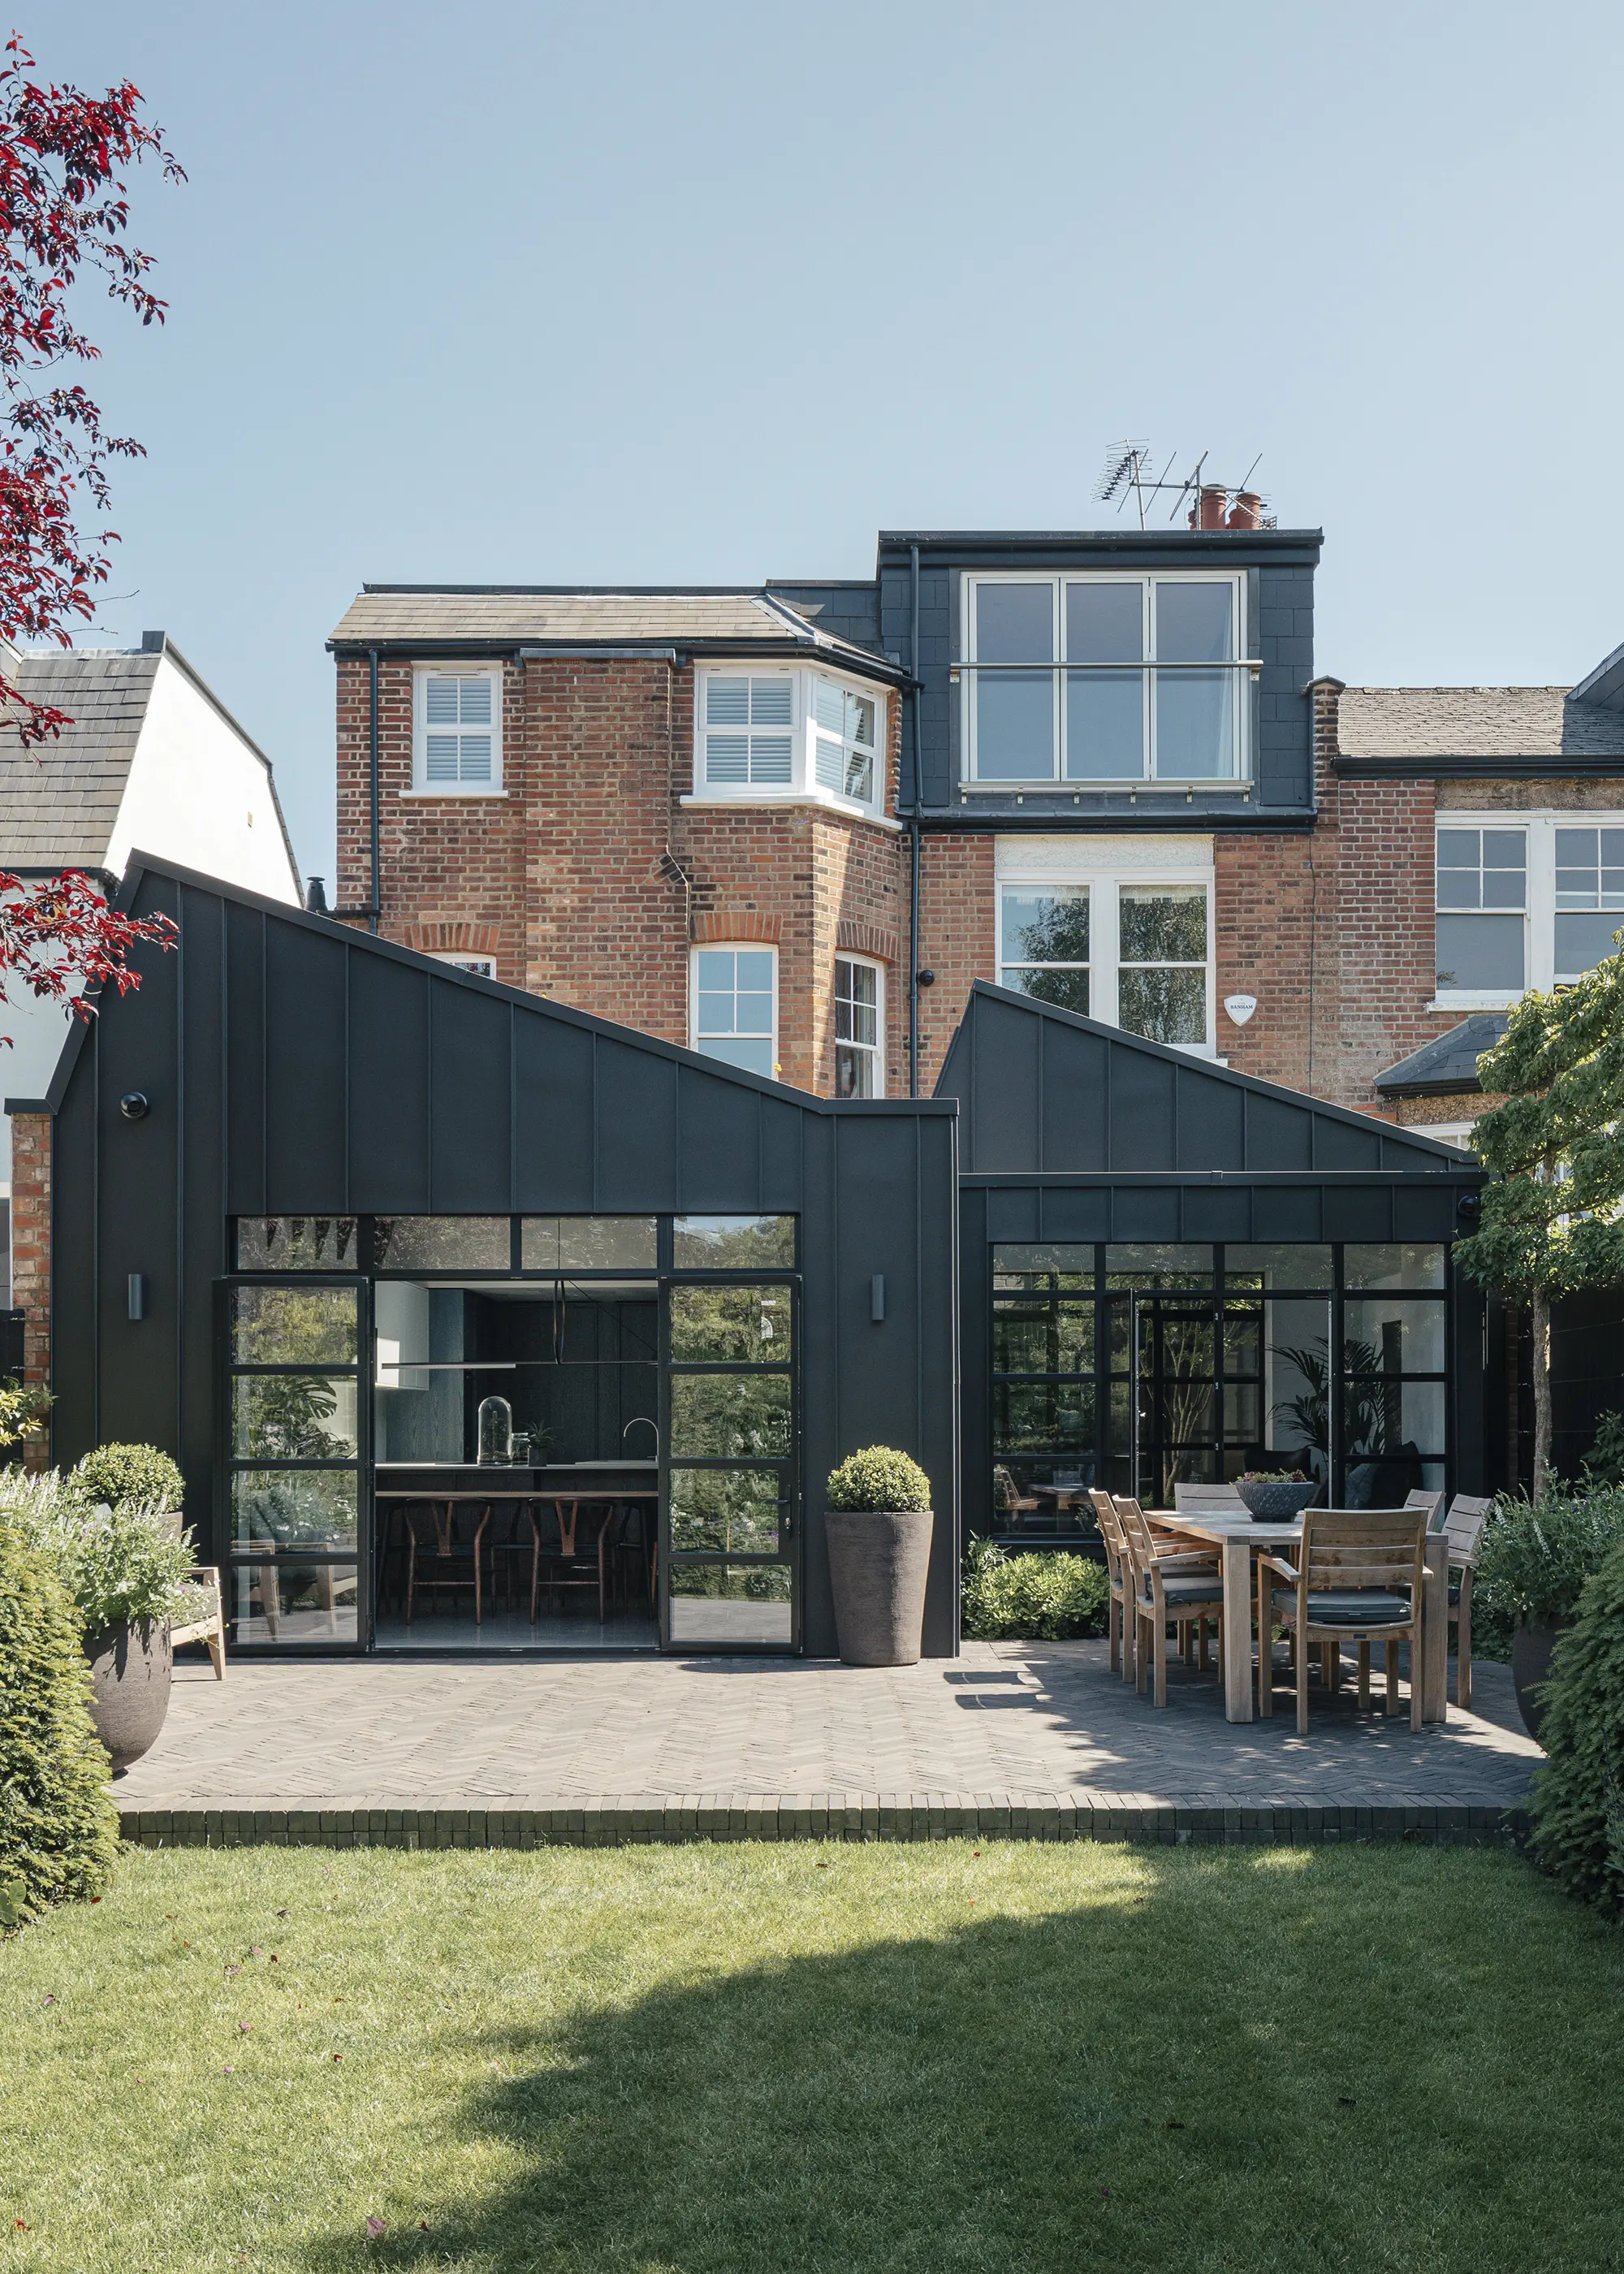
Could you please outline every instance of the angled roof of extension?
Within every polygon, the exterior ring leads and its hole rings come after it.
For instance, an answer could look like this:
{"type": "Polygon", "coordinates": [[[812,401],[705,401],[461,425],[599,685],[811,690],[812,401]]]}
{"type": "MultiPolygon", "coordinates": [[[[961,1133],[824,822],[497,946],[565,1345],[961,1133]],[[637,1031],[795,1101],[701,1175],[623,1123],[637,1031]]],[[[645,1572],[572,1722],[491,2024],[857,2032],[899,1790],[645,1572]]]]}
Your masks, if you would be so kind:
{"type": "Polygon", "coordinates": [[[1013,991],[977,981],[949,1050],[935,1094],[960,1101],[960,1172],[966,1176],[1155,1175],[1171,1179],[1213,1175],[1321,1177],[1354,1173],[1481,1176],[1475,1162],[1458,1149],[1377,1119],[1267,1082],[1013,991]]]}
{"type": "Polygon", "coordinates": [[[327,644],[350,653],[369,649],[419,654],[470,654],[492,651],[584,654],[662,650],[688,654],[804,654],[893,682],[906,678],[897,665],[825,630],[776,594],[761,588],[590,588],[366,584],[336,626],[327,644]]]}

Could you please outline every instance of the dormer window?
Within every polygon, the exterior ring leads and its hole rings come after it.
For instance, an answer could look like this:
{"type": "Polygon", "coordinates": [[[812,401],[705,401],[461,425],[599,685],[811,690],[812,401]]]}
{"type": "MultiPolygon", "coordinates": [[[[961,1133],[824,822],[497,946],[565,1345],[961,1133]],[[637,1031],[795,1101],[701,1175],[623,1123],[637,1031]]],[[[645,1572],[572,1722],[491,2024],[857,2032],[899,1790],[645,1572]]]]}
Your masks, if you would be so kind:
{"type": "Polygon", "coordinates": [[[1246,779],[1250,678],[1244,640],[1244,579],[1237,575],[1182,573],[1134,577],[1104,574],[973,576],[964,579],[962,730],[966,781],[982,784],[1211,782],[1246,779]]]}
{"type": "Polygon", "coordinates": [[[830,674],[792,666],[746,670],[738,666],[720,665],[702,669],[697,676],[695,795],[702,801],[813,802],[875,815],[883,809],[888,712],[884,692],[830,674]]]}

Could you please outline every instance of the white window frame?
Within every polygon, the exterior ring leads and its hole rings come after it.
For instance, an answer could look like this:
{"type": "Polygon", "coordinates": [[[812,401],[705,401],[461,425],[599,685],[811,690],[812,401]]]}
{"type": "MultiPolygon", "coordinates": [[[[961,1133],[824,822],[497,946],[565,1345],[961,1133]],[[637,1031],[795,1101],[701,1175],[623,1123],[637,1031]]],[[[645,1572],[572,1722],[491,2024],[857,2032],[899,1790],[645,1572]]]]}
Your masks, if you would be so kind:
{"type": "Polygon", "coordinates": [[[954,672],[960,683],[961,786],[984,794],[1015,793],[1032,787],[1049,787],[1079,792],[1125,786],[1222,788],[1250,784],[1252,778],[1250,673],[1244,666],[1249,654],[1250,633],[1246,613],[1246,572],[1191,568],[1135,573],[1129,570],[991,570],[965,574],[960,580],[960,654],[970,666],[976,664],[976,597],[981,586],[1020,584],[1048,586],[1051,591],[1051,662],[1024,667],[1051,672],[1053,772],[1044,776],[980,778],[975,691],[980,674],[974,667],[954,672]],[[1232,591],[1233,655],[1229,664],[1233,770],[1229,774],[1186,776],[1157,771],[1155,739],[1155,588],[1162,584],[1226,584],[1232,591]],[[1143,770],[1137,775],[1070,777],[1065,771],[1066,585],[1087,584],[1139,584],[1142,629],[1140,660],[1109,666],[1141,673],[1143,770]]]}
{"type": "Polygon", "coordinates": [[[774,943],[755,939],[717,939],[696,943],[690,950],[688,975],[689,1013],[689,1045],[695,1051],[733,1070],[750,1072],[706,1049],[706,1042],[728,1039],[721,1036],[701,1036],[699,1027],[699,956],[709,953],[764,953],[771,959],[771,1036],[748,1035],[739,1039],[771,1041],[771,1079],[779,1079],[779,967],[778,949],[774,943]]]}
{"type": "Polygon", "coordinates": [[[500,797],[506,794],[503,784],[503,713],[504,675],[501,665],[464,664],[454,660],[413,665],[412,788],[407,794],[424,798],[464,798],[500,797]],[[447,678],[488,680],[492,686],[491,772],[489,780],[429,780],[427,760],[427,689],[432,680],[447,678]]]}
{"type": "Polygon", "coordinates": [[[874,1085],[868,1096],[876,1100],[885,1096],[886,1012],[885,967],[876,959],[840,948],[836,954],[835,988],[831,1000],[835,1009],[834,1045],[838,1066],[839,1049],[849,1048],[866,1052],[871,1064],[874,1085]],[[871,1047],[838,1035],[839,967],[844,964],[868,970],[875,975],[876,1041],[871,1047]]]}
{"type": "Polygon", "coordinates": [[[492,980],[497,977],[495,956],[454,950],[430,951],[431,959],[450,967],[492,980]]]}
{"type": "MultiPolygon", "coordinates": [[[[682,804],[816,804],[895,830],[901,825],[885,815],[890,756],[891,692],[881,685],[823,664],[810,666],[742,658],[714,660],[697,666],[695,678],[694,765],[691,792],[681,797],[682,804]],[[709,687],[715,679],[786,678],[792,686],[791,770],[787,783],[711,782],[707,772],[708,734],[739,730],[709,725],[709,687]],[[863,697],[876,705],[876,738],[869,797],[861,800],[819,783],[816,774],[817,742],[830,734],[816,722],[816,681],[824,680],[846,695],[863,697]]],[[[842,736],[843,755],[859,748],[848,736],[842,736]]]]}
{"type": "Polygon", "coordinates": [[[1086,888],[1089,899],[1089,1018],[1119,1027],[1120,898],[1123,889],[1202,890],[1206,904],[1205,1035],[1200,1043],[1165,1045],[1222,1063],[1216,1050],[1216,983],[1214,870],[1211,840],[1077,838],[1062,840],[1035,837],[997,839],[995,845],[996,898],[994,915],[998,979],[1002,984],[1003,903],[1005,892],[1060,894],[1086,888]]]}
{"type": "MultiPolygon", "coordinates": [[[[1566,828],[1624,828],[1624,813],[1611,809],[1461,809],[1440,807],[1435,813],[1433,880],[1436,877],[1436,833],[1447,830],[1523,830],[1526,834],[1527,862],[1524,922],[1524,991],[1549,992],[1560,983],[1555,971],[1556,832],[1566,828]]],[[[1435,987],[1427,1008],[1441,1010],[1507,1009],[1522,998],[1518,992],[1444,988],[1435,987]]],[[[1624,910],[1618,910],[1619,929],[1624,929],[1624,910]]],[[[1438,912],[1434,892],[1434,922],[1438,912]]]]}

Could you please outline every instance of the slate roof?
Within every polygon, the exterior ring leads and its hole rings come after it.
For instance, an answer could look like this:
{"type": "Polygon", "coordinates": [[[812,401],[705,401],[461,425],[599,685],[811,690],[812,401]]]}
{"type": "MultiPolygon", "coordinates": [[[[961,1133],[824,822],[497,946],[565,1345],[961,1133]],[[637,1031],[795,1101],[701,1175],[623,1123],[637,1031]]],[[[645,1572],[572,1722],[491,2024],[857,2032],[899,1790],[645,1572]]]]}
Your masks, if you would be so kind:
{"type": "Polygon", "coordinates": [[[1374,1077],[1377,1092],[1389,1097],[1479,1092],[1477,1058],[1499,1042],[1507,1028],[1507,1013],[1487,1012],[1473,1014],[1374,1077]]]}
{"type": "Polygon", "coordinates": [[[1595,703],[1579,701],[1563,687],[1474,687],[1384,688],[1348,686],[1339,695],[1338,746],[1342,757],[1358,758],[1592,760],[1624,757],[1624,716],[1595,703]]]}
{"type": "Polygon", "coordinates": [[[14,681],[21,693],[68,712],[75,723],[56,740],[33,751],[0,742],[0,868],[102,868],[106,859],[149,697],[162,659],[160,652],[84,651],[19,655],[14,681]]]}
{"type": "Polygon", "coordinates": [[[366,585],[329,636],[334,647],[530,646],[573,648],[660,645],[712,651],[806,648],[891,676],[894,672],[869,651],[821,629],[784,600],[760,590],[562,590],[511,587],[432,587],[366,585]]]}

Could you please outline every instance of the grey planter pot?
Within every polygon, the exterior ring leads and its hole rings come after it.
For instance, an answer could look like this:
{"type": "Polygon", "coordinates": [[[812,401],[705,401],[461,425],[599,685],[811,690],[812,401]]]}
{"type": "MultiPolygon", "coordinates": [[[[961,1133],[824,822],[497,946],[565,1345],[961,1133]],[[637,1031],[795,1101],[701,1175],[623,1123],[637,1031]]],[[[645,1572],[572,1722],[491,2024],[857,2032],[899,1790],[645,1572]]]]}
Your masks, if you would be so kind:
{"type": "Polygon", "coordinates": [[[1545,1707],[1539,1688],[1548,1680],[1554,1645],[1573,1622],[1569,1620],[1519,1625],[1512,1638],[1511,1665],[1519,1710],[1528,1732],[1537,1743],[1540,1742],[1545,1707]]]}
{"type": "Polygon", "coordinates": [[[172,1668],[169,1622],[152,1618],[122,1624],[85,1641],[95,1691],[90,1713],[97,1735],[109,1754],[115,1775],[147,1753],[162,1728],[169,1705],[172,1668]]]}
{"type": "Polygon", "coordinates": [[[1254,1520],[1276,1523],[1293,1521],[1319,1498],[1320,1487],[1317,1481],[1300,1483],[1281,1480],[1237,1484],[1237,1489],[1243,1502],[1254,1520]]]}
{"type": "Polygon", "coordinates": [[[873,1667],[911,1665],[921,1658],[926,1585],[934,1520],[933,1511],[825,1511],[825,1527],[840,1657],[846,1664],[873,1667]]]}

